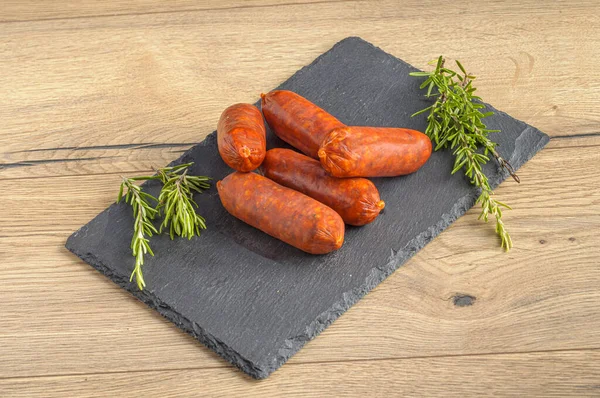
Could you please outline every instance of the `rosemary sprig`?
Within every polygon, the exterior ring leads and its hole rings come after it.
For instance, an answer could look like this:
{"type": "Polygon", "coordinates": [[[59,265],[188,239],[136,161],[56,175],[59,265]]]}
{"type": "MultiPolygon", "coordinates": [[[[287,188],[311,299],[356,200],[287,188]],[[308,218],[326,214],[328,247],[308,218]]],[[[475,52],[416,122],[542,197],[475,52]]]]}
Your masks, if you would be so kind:
{"type": "Polygon", "coordinates": [[[125,201],[132,206],[134,218],[134,232],[131,243],[132,252],[135,259],[135,266],[130,278],[130,282],[135,277],[139,289],[143,290],[146,285],[143,277],[142,268],[144,261],[144,255],[148,253],[154,256],[149,244],[149,238],[155,234],[162,233],[164,228],[170,227],[170,236],[173,240],[175,235],[187,237],[189,239],[200,234],[201,229],[206,229],[205,219],[196,213],[193,207],[199,207],[193,199],[193,190],[200,193],[205,189],[209,188],[209,177],[188,175],[188,168],[194,163],[187,163],[171,167],[162,168],[158,170],[156,176],[142,176],[130,178],[123,178],[118,196],[117,203],[121,202],[125,190],[125,201]],[[149,180],[160,180],[163,185],[158,198],[143,192],[140,186],[136,185],[134,181],[146,181],[149,180]],[[162,214],[164,218],[159,230],[152,223],[156,216],[162,214]],[[156,202],[156,207],[152,206],[151,201],[156,202]]]}
{"type": "Polygon", "coordinates": [[[430,111],[427,119],[428,125],[425,132],[434,142],[436,151],[443,148],[452,148],[455,159],[452,175],[463,168],[472,184],[480,189],[481,193],[476,202],[483,207],[479,218],[487,222],[490,214],[496,218],[496,232],[501,240],[501,245],[507,252],[512,246],[512,240],[502,220],[502,208],[511,209],[508,205],[492,198],[493,191],[486,176],[482,170],[482,166],[488,162],[490,153],[504,169],[505,168],[517,182],[521,182],[509,163],[499,155],[496,149],[496,144],[488,138],[488,134],[500,131],[487,129],[482,120],[487,117],[491,116],[494,112],[480,112],[485,107],[481,102],[481,98],[473,94],[476,89],[472,83],[475,77],[467,72],[460,62],[456,61],[461,73],[449,69],[444,66],[445,60],[441,55],[437,60],[435,71],[429,72],[412,72],[410,76],[427,77],[420,87],[427,90],[426,97],[436,97],[435,103],[411,116],[415,116],[430,111]],[[483,153],[478,149],[483,146],[483,153]]]}
{"type": "Polygon", "coordinates": [[[169,227],[169,233],[172,240],[175,235],[187,237],[189,239],[196,235],[200,235],[200,231],[206,228],[205,219],[201,216],[197,214],[193,207],[199,207],[193,199],[193,190],[200,193],[205,189],[209,188],[209,177],[201,176],[191,176],[187,175],[188,167],[193,164],[191,163],[160,169],[158,174],[163,184],[164,184],[158,199],[159,201],[158,209],[164,216],[160,229],[161,234],[164,228],[169,227]]]}
{"type": "Polygon", "coordinates": [[[143,278],[142,267],[144,263],[144,255],[149,252],[153,257],[154,254],[149,244],[149,239],[153,234],[158,233],[152,222],[158,212],[151,204],[151,201],[158,201],[155,197],[142,191],[140,187],[134,183],[134,181],[146,179],[145,177],[139,177],[135,178],[123,178],[117,200],[118,204],[123,198],[124,190],[127,189],[125,196],[125,201],[132,206],[134,218],[134,233],[131,242],[132,253],[135,258],[135,266],[130,278],[130,282],[135,277],[139,289],[142,290],[145,286],[145,282],[143,278]]]}

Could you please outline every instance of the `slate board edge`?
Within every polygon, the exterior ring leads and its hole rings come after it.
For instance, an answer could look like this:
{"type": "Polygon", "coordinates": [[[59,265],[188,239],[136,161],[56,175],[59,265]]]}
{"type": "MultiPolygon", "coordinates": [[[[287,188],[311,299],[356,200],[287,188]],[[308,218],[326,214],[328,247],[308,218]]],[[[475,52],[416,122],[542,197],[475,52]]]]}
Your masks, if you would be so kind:
{"type": "Polygon", "coordinates": [[[270,373],[265,372],[238,354],[229,347],[214,336],[207,332],[196,323],[191,321],[175,311],[168,305],[163,302],[153,294],[148,293],[148,290],[141,291],[136,288],[130,288],[131,284],[128,278],[115,274],[92,254],[89,253],[85,254],[79,253],[73,248],[69,247],[69,238],[66,245],[67,249],[101,273],[113,282],[130,293],[149,307],[155,310],[182,330],[186,332],[226,360],[240,369],[247,374],[255,378],[260,379],[267,377],[270,373]]]}
{"type": "MultiPolygon", "coordinates": [[[[474,205],[479,192],[474,189],[470,194],[466,195],[457,202],[448,213],[442,216],[442,220],[417,236],[401,249],[390,248],[390,257],[386,264],[374,267],[363,285],[342,294],[342,299],[321,314],[309,325],[304,333],[285,339],[285,346],[279,349],[275,365],[254,363],[247,360],[201,327],[178,313],[147,290],[140,291],[130,283],[128,278],[115,274],[91,253],[79,253],[70,243],[71,239],[81,231],[85,225],[67,239],[66,248],[151,308],[155,310],[178,327],[192,336],[226,360],[254,378],[261,379],[265,378],[282,365],[308,342],[315,337],[365,295],[390,275],[459,217],[474,205]]],[[[515,151],[509,160],[516,171],[549,142],[549,136],[519,120],[524,127],[516,142],[527,132],[539,133],[539,138],[530,153],[519,153],[519,146],[515,146],[515,151]]],[[[308,68],[318,63],[338,46],[349,40],[359,41],[379,50],[416,70],[413,66],[358,37],[348,37],[336,43],[333,47],[299,70],[286,81],[296,80],[308,68]]],[[[216,138],[216,131],[212,131],[203,141],[189,149],[177,159],[169,163],[170,166],[187,162],[187,158],[194,148],[207,145],[216,138]]],[[[500,184],[509,174],[504,171],[498,179],[490,181],[493,188],[500,184]]],[[[507,114],[486,104],[494,111],[500,114],[507,114]]],[[[110,206],[94,218],[109,210],[110,206]]]]}

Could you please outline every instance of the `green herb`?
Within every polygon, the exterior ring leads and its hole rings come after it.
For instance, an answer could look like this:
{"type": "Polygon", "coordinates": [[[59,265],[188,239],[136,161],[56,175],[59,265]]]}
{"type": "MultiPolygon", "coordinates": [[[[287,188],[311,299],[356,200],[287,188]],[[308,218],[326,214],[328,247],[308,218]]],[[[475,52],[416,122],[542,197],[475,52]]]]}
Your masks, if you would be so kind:
{"type": "Polygon", "coordinates": [[[452,149],[455,159],[452,175],[462,169],[469,178],[472,184],[480,189],[481,193],[476,202],[483,207],[479,218],[487,222],[490,214],[496,218],[496,232],[501,240],[501,245],[507,252],[512,246],[512,241],[502,220],[502,208],[511,209],[508,205],[492,198],[493,192],[487,177],[482,170],[482,166],[489,161],[490,153],[497,161],[501,167],[505,168],[516,181],[521,182],[510,164],[500,156],[496,149],[496,144],[488,138],[488,133],[494,133],[500,131],[487,129],[482,120],[494,113],[480,111],[485,107],[481,102],[481,98],[473,94],[476,90],[472,83],[475,77],[467,72],[460,62],[455,61],[461,72],[454,71],[444,67],[445,60],[441,55],[437,61],[435,70],[431,72],[412,72],[410,76],[427,77],[420,87],[427,90],[427,97],[436,97],[435,103],[411,116],[415,116],[422,113],[429,112],[427,119],[428,125],[425,132],[435,144],[435,151],[446,147],[452,149]],[[479,150],[483,147],[483,153],[479,150]]]}
{"type": "Polygon", "coordinates": [[[134,181],[146,179],[142,177],[135,178],[123,178],[117,200],[117,204],[122,200],[125,187],[127,190],[125,197],[125,201],[132,206],[134,218],[134,233],[132,238],[130,247],[135,258],[135,266],[130,278],[131,282],[135,276],[138,287],[141,291],[146,286],[143,278],[142,267],[144,263],[144,256],[147,252],[154,256],[149,244],[149,239],[154,233],[158,233],[152,222],[158,212],[151,204],[151,201],[158,201],[156,198],[142,191],[140,187],[134,183],[134,181]]]}
{"type": "Polygon", "coordinates": [[[176,166],[159,169],[156,176],[144,176],[129,178],[123,178],[118,196],[117,203],[121,202],[126,188],[125,201],[132,206],[134,218],[134,233],[131,243],[131,247],[135,261],[135,266],[130,278],[130,282],[135,277],[139,289],[143,290],[146,285],[143,278],[142,267],[144,263],[144,255],[148,253],[154,256],[149,244],[149,238],[155,234],[162,233],[163,229],[169,227],[171,240],[177,235],[186,237],[190,240],[193,236],[200,235],[201,230],[206,229],[205,219],[197,214],[194,208],[199,206],[193,199],[193,192],[201,192],[209,187],[209,177],[201,176],[188,176],[188,169],[194,163],[187,163],[176,166]],[[144,180],[160,180],[163,185],[158,199],[153,196],[142,191],[141,187],[133,182],[144,180]],[[164,219],[158,232],[152,222],[157,215],[163,215],[164,219]],[[156,207],[151,206],[151,202],[156,202],[156,207]]]}
{"type": "Polygon", "coordinates": [[[161,180],[164,184],[159,196],[159,204],[158,208],[164,216],[163,222],[160,227],[161,234],[163,229],[169,227],[169,233],[172,240],[175,235],[187,237],[189,239],[196,235],[200,235],[200,231],[206,228],[205,219],[197,214],[193,207],[198,207],[193,198],[193,190],[200,193],[205,189],[209,188],[208,177],[200,176],[187,176],[188,168],[192,163],[166,168],[159,170],[159,175],[161,180]]]}

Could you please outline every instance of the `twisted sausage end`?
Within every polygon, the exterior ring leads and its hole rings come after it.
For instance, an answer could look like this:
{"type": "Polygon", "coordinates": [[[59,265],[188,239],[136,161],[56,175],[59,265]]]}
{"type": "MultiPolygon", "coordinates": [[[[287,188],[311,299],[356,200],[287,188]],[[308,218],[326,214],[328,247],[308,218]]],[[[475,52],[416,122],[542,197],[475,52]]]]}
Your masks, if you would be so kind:
{"type": "Polygon", "coordinates": [[[251,149],[247,146],[243,145],[244,146],[240,147],[238,152],[240,157],[245,159],[246,158],[250,157],[251,153],[251,149]]]}

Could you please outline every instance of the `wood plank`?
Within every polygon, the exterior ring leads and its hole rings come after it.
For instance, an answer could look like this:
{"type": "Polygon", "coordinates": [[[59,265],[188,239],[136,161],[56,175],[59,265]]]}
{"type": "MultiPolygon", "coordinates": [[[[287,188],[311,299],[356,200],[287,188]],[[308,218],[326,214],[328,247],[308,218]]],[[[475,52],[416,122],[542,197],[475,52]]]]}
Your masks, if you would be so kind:
{"type": "MultiPolygon", "coordinates": [[[[161,2],[148,0],[135,0],[131,1],[117,0],[108,0],[101,4],[88,0],[81,0],[75,3],[64,0],[58,0],[49,4],[33,0],[5,0],[0,18],[0,22],[30,22],[48,19],[66,19],[92,17],[112,17],[133,14],[175,13],[188,12],[205,12],[243,8],[252,8],[283,7],[291,5],[301,5],[312,7],[316,4],[325,3],[340,3],[361,2],[354,0],[271,0],[267,2],[260,2],[256,0],[206,0],[200,3],[189,0],[173,0],[167,5],[161,2]]],[[[540,9],[532,2],[507,1],[502,3],[495,3],[488,5],[484,11],[496,14],[513,16],[522,12],[535,12],[541,14],[549,12],[540,9]]],[[[422,16],[422,8],[428,8],[428,14],[437,16],[456,11],[452,9],[441,9],[430,6],[439,4],[438,0],[409,0],[404,3],[405,12],[407,16],[422,16]]],[[[570,13],[584,12],[594,4],[591,0],[574,2],[563,0],[557,2],[557,6],[570,13]]],[[[459,0],[454,3],[457,8],[469,6],[469,2],[465,0],[459,0]]]]}
{"type": "MultiPolygon", "coordinates": [[[[60,0],[49,2],[42,2],[34,0],[5,0],[0,15],[0,22],[28,22],[44,20],[82,18],[87,17],[111,17],[120,15],[170,13],[196,11],[196,12],[220,10],[229,10],[239,8],[260,8],[294,4],[309,5],[315,3],[322,3],[324,0],[271,0],[267,2],[259,0],[205,0],[201,2],[190,0],[178,0],[165,2],[142,0],[111,0],[100,3],[92,0],[84,0],[75,2],[66,0],[60,0]]],[[[327,2],[346,2],[350,0],[325,0],[327,2]]]]}
{"type": "Polygon", "coordinates": [[[20,23],[0,24],[0,54],[10,54],[0,59],[0,117],[4,123],[0,144],[0,179],[145,170],[163,165],[192,143],[198,142],[214,128],[221,110],[232,103],[255,101],[261,91],[269,90],[344,37],[357,34],[419,67],[440,53],[459,58],[482,78],[479,83],[481,95],[495,106],[555,136],[600,132],[600,111],[596,105],[600,99],[600,80],[593,77],[597,70],[593,56],[600,31],[594,12],[596,2],[566,3],[557,1],[540,8],[536,0],[527,0],[521,4],[493,5],[478,11],[477,23],[464,27],[461,6],[440,9],[431,6],[425,14],[421,2],[412,1],[399,8],[395,2],[325,3],[258,8],[246,7],[221,10],[20,23]],[[470,45],[448,46],[447,35],[459,36],[470,45]],[[143,144],[157,144],[162,148],[148,148],[143,144]]]}
{"type": "MultiPolygon", "coordinates": [[[[477,221],[475,208],[459,220],[295,356],[289,363],[511,352],[520,351],[598,348],[600,270],[597,265],[600,248],[596,231],[600,228],[600,192],[587,188],[600,185],[596,172],[600,157],[594,148],[554,148],[563,141],[554,139],[549,146],[521,169],[522,185],[506,182],[497,190],[498,196],[516,208],[505,216],[516,246],[508,255],[500,251],[492,228],[477,221]],[[454,302],[468,303],[469,299],[460,296],[474,296],[470,306],[458,307],[454,302]]],[[[3,327],[0,331],[0,377],[138,370],[150,370],[189,367],[223,367],[224,362],[70,254],[62,246],[67,236],[112,201],[118,181],[117,175],[23,180],[2,201],[11,210],[0,217],[4,237],[0,239],[0,289],[4,305],[0,309],[3,327]],[[37,200],[30,197],[29,192],[36,189],[46,192],[47,197],[37,200]],[[35,209],[51,207],[47,212],[31,211],[23,203],[35,209]]],[[[588,137],[585,142],[599,142],[597,137],[588,137]]]]}
{"type": "Polygon", "coordinates": [[[199,396],[221,397],[242,396],[260,397],[269,396],[313,397],[322,396],[409,396],[432,397],[498,396],[559,397],[571,396],[584,397],[597,396],[600,385],[600,352],[596,350],[559,352],[473,356],[461,357],[405,359],[286,365],[265,381],[252,380],[228,369],[176,369],[164,371],[55,376],[35,378],[0,379],[0,388],[7,397],[26,397],[42,395],[46,397],[61,397],[65,395],[84,397],[109,396],[131,397],[146,396],[176,397],[199,396]]]}

